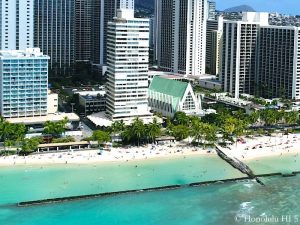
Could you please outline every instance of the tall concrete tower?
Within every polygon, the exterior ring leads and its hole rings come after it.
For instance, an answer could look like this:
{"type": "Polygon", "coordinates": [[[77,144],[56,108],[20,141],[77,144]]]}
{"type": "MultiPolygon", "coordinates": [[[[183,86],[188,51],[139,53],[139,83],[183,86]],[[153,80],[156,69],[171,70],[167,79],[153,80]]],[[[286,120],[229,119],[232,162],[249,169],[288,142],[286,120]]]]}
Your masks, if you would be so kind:
{"type": "Polygon", "coordinates": [[[206,33],[206,23],[208,10],[207,9],[207,0],[202,0],[156,0],[156,8],[155,12],[156,16],[155,20],[157,40],[156,43],[156,54],[159,67],[164,70],[187,75],[194,75],[198,76],[205,73],[205,55],[206,33]]]}

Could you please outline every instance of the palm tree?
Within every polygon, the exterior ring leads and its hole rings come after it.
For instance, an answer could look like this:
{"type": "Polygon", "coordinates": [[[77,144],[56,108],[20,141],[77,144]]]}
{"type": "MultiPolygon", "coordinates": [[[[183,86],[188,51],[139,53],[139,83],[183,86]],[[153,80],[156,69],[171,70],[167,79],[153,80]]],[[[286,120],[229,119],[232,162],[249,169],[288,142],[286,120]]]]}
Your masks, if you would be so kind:
{"type": "Polygon", "coordinates": [[[118,133],[124,131],[125,125],[124,121],[122,120],[118,121],[114,121],[111,126],[110,129],[112,133],[118,133]]]}
{"type": "Polygon", "coordinates": [[[171,121],[170,117],[167,117],[166,120],[166,134],[172,136],[172,131],[174,126],[172,122],[171,121]]]}
{"type": "Polygon", "coordinates": [[[223,128],[223,135],[227,140],[228,138],[232,141],[234,141],[234,138],[236,143],[238,137],[242,136],[245,132],[247,125],[246,121],[241,120],[230,116],[224,121],[223,128]]]}
{"type": "Polygon", "coordinates": [[[234,115],[235,115],[236,118],[243,120],[245,118],[245,114],[243,110],[239,110],[237,111],[236,111],[234,115]]]}
{"type": "Polygon", "coordinates": [[[146,135],[152,142],[152,144],[155,140],[155,138],[161,135],[161,125],[158,123],[156,117],[155,119],[154,117],[153,122],[146,126],[146,135]]]}
{"type": "Polygon", "coordinates": [[[193,116],[189,116],[189,121],[191,126],[195,123],[202,121],[201,120],[198,116],[192,115],[193,116]]]}
{"type": "Polygon", "coordinates": [[[144,136],[145,132],[145,126],[142,120],[137,117],[138,118],[135,118],[131,126],[131,128],[132,136],[136,138],[138,145],[139,146],[141,138],[144,136]]]}
{"type": "Polygon", "coordinates": [[[44,125],[44,129],[43,133],[51,135],[55,137],[59,137],[65,132],[67,123],[68,123],[68,119],[66,116],[63,120],[56,122],[46,121],[44,125]]]}
{"type": "Polygon", "coordinates": [[[39,143],[40,145],[40,139],[38,138],[32,137],[34,138],[27,139],[27,138],[22,141],[22,151],[25,155],[26,154],[36,151],[38,148],[39,143]]]}
{"type": "Polygon", "coordinates": [[[102,144],[106,142],[109,142],[111,138],[108,132],[100,130],[96,130],[95,132],[94,130],[92,137],[94,141],[98,141],[98,143],[102,144]]]}
{"type": "Polygon", "coordinates": [[[217,140],[217,130],[216,126],[209,124],[203,124],[203,128],[204,140],[210,144],[214,144],[217,140]]]}
{"type": "Polygon", "coordinates": [[[285,112],[284,117],[283,115],[285,122],[289,125],[291,125],[296,124],[299,118],[299,113],[295,111],[290,111],[292,112],[285,112]]]}
{"type": "Polygon", "coordinates": [[[260,115],[259,111],[253,111],[248,118],[250,124],[256,124],[258,121],[260,117],[260,115]]]}
{"type": "Polygon", "coordinates": [[[14,132],[13,136],[16,144],[18,148],[20,143],[25,137],[26,131],[26,126],[23,124],[14,124],[14,126],[12,128],[14,132]]]}
{"type": "Polygon", "coordinates": [[[267,126],[275,125],[278,120],[279,119],[277,111],[273,109],[266,109],[261,112],[261,117],[263,121],[264,121],[267,126]]]}
{"type": "Polygon", "coordinates": [[[176,125],[188,125],[189,121],[189,117],[186,114],[186,113],[179,111],[177,112],[176,112],[173,119],[173,123],[176,125]]]}
{"type": "Polygon", "coordinates": [[[204,125],[205,124],[199,121],[194,121],[191,128],[190,135],[195,139],[193,140],[197,140],[198,145],[199,144],[201,139],[203,139],[204,133],[204,128],[203,130],[204,125]]]}
{"type": "Polygon", "coordinates": [[[226,119],[225,119],[222,129],[223,133],[223,137],[224,135],[225,139],[227,139],[233,136],[233,134],[235,130],[235,118],[231,117],[230,117],[226,119]]]}
{"type": "Polygon", "coordinates": [[[133,138],[131,131],[131,126],[129,126],[125,127],[125,128],[121,135],[123,140],[125,140],[127,142],[131,142],[131,141],[133,138]]]}
{"type": "Polygon", "coordinates": [[[189,136],[189,128],[187,126],[181,125],[177,125],[179,126],[174,126],[172,132],[172,137],[173,135],[176,139],[177,140],[179,141],[185,139],[189,136]]]}
{"type": "Polygon", "coordinates": [[[6,147],[10,148],[14,145],[14,141],[10,140],[5,140],[4,142],[4,146],[6,150],[6,147]]]}
{"type": "Polygon", "coordinates": [[[0,130],[1,140],[3,141],[7,140],[13,132],[13,127],[6,121],[4,121],[1,125],[1,132],[0,130]]]}
{"type": "Polygon", "coordinates": [[[48,134],[51,135],[55,133],[55,126],[54,122],[48,121],[46,121],[44,125],[44,129],[43,132],[44,134],[48,134]]]}

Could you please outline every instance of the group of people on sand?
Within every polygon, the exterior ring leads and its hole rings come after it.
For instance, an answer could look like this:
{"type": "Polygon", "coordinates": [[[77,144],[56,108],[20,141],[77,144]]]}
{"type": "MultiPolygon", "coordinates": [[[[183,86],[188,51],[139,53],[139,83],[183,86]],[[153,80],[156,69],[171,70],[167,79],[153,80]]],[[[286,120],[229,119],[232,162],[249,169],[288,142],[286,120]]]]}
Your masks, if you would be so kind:
{"type": "Polygon", "coordinates": [[[229,147],[231,151],[237,158],[246,159],[252,158],[277,154],[281,156],[286,153],[296,152],[295,153],[299,154],[300,149],[300,135],[296,134],[285,137],[281,136],[270,136],[272,137],[267,136],[255,138],[245,138],[245,142],[243,143],[240,142],[229,147]]]}
{"type": "MultiPolygon", "coordinates": [[[[0,157],[0,165],[27,164],[55,164],[82,163],[88,163],[106,161],[119,161],[117,160],[125,161],[146,159],[153,158],[157,158],[167,156],[177,156],[193,154],[202,154],[207,153],[203,148],[197,147],[193,147],[185,145],[170,146],[168,145],[159,145],[149,144],[149,145],[140,147],[120,148],[112,148],[111,151],[101,151],[101,155],[98,150],[73,151],[67,152],[44,153],[25,156],[14,156],[0,157]]],[[[212,150],[210,153],[214,153],[212,150]]]]}

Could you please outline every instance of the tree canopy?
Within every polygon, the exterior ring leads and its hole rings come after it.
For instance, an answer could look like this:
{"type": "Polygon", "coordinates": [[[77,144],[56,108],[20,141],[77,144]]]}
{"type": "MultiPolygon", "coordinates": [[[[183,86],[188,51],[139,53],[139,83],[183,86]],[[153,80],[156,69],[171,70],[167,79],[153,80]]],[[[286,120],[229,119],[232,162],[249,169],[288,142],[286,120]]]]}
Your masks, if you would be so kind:
{"type": "Polygon", "coordinates": [[[44,129],[43,134],[52,135],[54,137],[61,137],[61,135],[65,132],[66,128],[66,126],[69,121],[67,117],[66,117],[62,120],[57,122],[47,121],[46,121],[44,125],[44,129]]]}

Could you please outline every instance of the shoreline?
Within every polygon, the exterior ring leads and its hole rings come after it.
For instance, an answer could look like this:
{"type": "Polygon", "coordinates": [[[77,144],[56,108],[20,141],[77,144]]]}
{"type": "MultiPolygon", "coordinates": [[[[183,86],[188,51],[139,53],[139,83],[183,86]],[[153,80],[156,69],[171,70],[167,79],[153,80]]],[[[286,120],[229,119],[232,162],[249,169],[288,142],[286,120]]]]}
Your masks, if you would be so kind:
{"type": "MultiPolygon", "coordinates": [[[[36,154],[27,156],[19,156],[15,155],[9,156],[4,156],[0,157],[0,168],[5,167],[28,165],[35,165],[39,166],[71,164],[72,165],[84,165],[105,163],[126,162],[141,162],[149,160],[171,160],[183,157],[200,156],[217,156],[215,149],[211,151],[199,147],[183,145],[167,146],[166,145],[158,146],[149,144],[145,146],[125,148],[113,148],[110,152],[104,151],[102,155],[98,155],[99,150],[91,150],[77,151],[61,152],[36,154]]],[[[300,151],[300,133],[287,136],[282,135],[255,137],[244,137],[242,142],[235,143],[225,148],[230,155],[246,163],[252,161],[264,160],[268,158],[294,155],[299,157],[300,151]]]]}
{"type": "Polygon", "coordinates": [[[135,149],[133,153],[124,153],[124,149],[114,149],[110,152],[106,152],[102,155],[98,155],[99,150],[80,151],[72,152],[63,152],[43,154],[38,154],[26,156],[16,156],[16,155],[0,157],[0,168],[6,167],[29,166],[39,166],[62,165],[86,165],[106,163],[106,164],[113,163],[140,162],[148,161],[153,160],[174,160],[187,157],[194,156],[217,156],[216,152],[212,150],[209,154],[206,150],[201,149],[193,150],[196,148],[192,147],[193,148],[183,151],[174,151],[166,153],[165,152],[158,154],[154,153],[150,154],[143,154],[145,149],[140,152],[137,151],[137,149],[141,150],[142,148],[133,148],[129,150],[135,149]]]}

